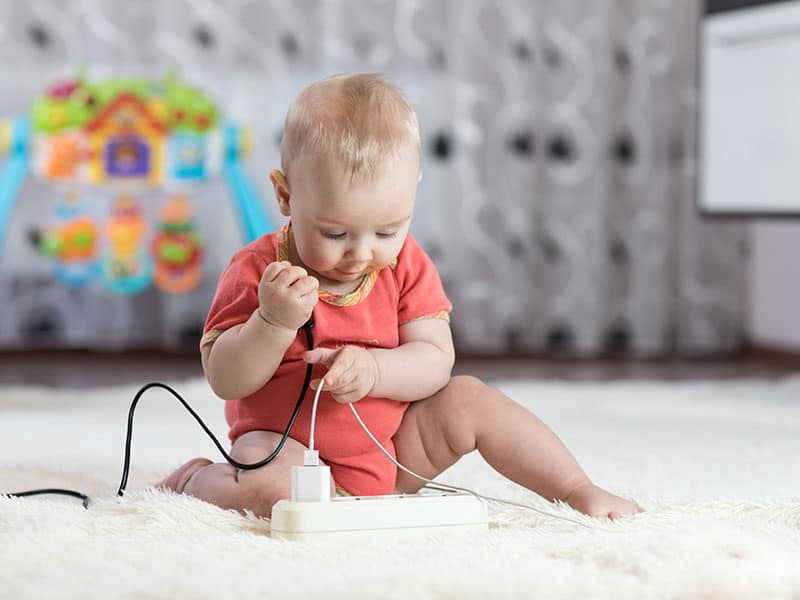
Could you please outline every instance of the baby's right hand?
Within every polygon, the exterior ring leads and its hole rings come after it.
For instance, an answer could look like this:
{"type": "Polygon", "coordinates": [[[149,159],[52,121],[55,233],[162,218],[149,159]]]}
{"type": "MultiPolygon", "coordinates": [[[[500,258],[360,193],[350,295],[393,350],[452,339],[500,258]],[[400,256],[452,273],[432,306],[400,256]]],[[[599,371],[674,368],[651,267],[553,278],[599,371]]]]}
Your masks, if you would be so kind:
{"type": "Polygon", "coordinates": [[[259,309],[262,318],[267,322],[275,326],[293,330],[297,330],[308,321],[318,300],[317,292],[319,283],[317,279],[308,275],[305,269],[292,265],[287,261],[269,263],[263,273],[258,287],[259,309]]]}

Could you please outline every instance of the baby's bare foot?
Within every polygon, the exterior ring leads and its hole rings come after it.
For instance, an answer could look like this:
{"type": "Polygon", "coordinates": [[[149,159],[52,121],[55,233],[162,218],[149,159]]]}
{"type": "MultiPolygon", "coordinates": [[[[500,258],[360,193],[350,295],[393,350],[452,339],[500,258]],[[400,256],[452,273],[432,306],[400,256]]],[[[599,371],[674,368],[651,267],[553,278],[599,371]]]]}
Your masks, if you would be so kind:
{"type": "Polygon", "coordinates": [[[606,517],[613,520],[628,515],[645,512],[636,502],[621,498],[587,481],[574,489],[568,494],[565,500],[572,507],[592,517],[606,517]]]}

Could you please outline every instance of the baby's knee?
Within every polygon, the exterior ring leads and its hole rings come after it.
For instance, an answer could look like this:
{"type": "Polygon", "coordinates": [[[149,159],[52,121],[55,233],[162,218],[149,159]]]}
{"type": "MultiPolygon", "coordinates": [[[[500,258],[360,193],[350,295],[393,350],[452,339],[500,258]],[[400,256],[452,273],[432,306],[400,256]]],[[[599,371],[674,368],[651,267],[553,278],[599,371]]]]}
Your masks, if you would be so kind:
{"type": "Polygon", "coordinates": [[[488,387],[483,381],[476,377],[469,375],[458,375],[451,378],[447,386],[447,388],[457,393],[458,396],[465,397],[469,397],[479,395],[484,392],[488,387]]]}
{"type": "Polygon", "coordinates": [[[498,391],[474,376],[453,376],[445,389],[444,399],[448,412],[452,414],[459,414],[465,416],[476,412],[480,412],[491,404],[498,391]]]}

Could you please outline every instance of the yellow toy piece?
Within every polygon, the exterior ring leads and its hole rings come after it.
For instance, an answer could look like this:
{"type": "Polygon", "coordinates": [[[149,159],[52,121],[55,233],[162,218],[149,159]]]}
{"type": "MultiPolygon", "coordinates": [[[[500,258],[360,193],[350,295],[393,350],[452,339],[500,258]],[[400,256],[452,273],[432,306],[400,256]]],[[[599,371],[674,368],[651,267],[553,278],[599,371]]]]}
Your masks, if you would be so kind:
{"type": "Polygon", "coordinates": [[[12,127],[10,121],[4,120],[0,122],[0,153],[7,153],[10,149],[11,145],[12,131],[12,127]]]}
{"type": "Polygon", "coordinates": [[[251,153],[253,141],[253,136],[251,128],[245,127],[239,128],[239,156],[243,158],[248,157],[251,153]]]}
{"type": "Polygon", "coordinates": [[[107,231],[111,249],[111,253],[114,258],[124,262],[132,259],[141,245],[142,238],[146,229],[146,224],[139,208],[133,199],[127,196],[122,196],[117,199],[113,213],[107,223],[107,231]]]}
{"type": "Polygon", "coordinates": [[[86,127],[92,154],[90,164],[91,182],[101,184],[113,179],[139,179],[155,186],[163,181],[163,160],[165,140],[167,133],[165,126],[157,119],[144,101],[132,94],[122,94],[101,111],[86,127]]]}

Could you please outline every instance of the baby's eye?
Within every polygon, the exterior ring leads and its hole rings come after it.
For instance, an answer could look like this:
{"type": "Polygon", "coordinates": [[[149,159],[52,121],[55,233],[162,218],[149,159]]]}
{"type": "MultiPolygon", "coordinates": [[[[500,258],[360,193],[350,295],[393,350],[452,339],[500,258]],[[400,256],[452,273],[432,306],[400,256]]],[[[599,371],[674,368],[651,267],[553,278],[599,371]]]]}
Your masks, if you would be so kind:
{"type": "Polygon", "coordinates": [[[334,240],[343,239],[346,235],[346,233],[337,233],[323,232],[323,236],[330,239],[336,239],[334,240]]]}
{"type": "Polygon", "coordinates": [[[397,230],[393,232],[378,232],[377,235],[380,238],[395,238],[398,234],[397,230]]]}

